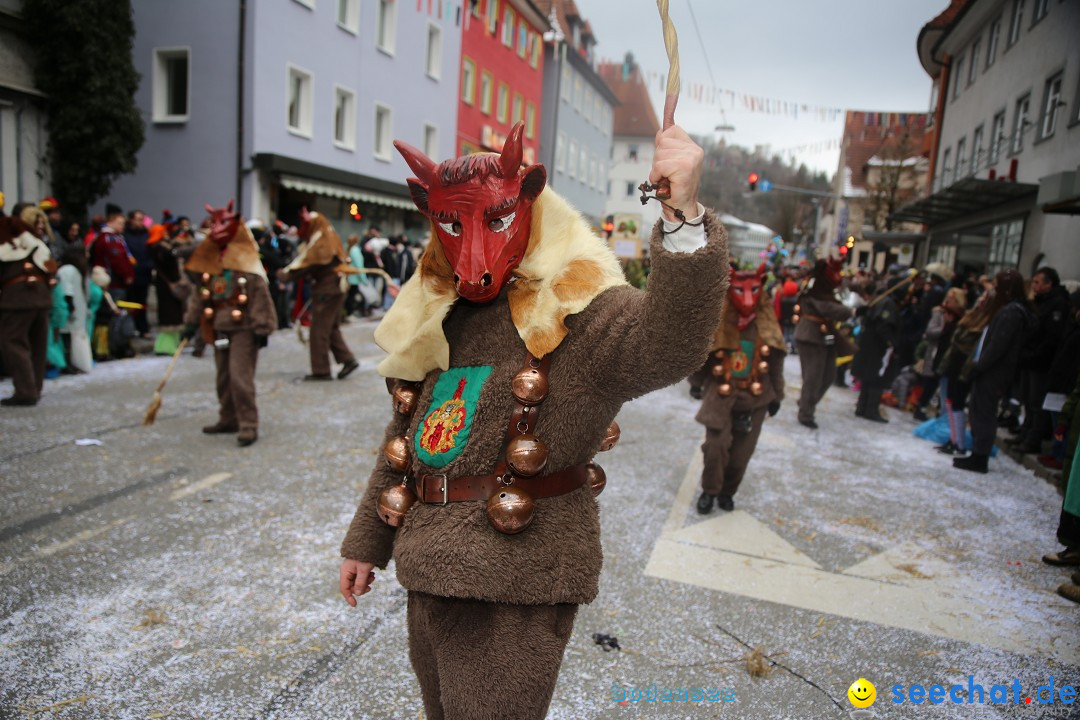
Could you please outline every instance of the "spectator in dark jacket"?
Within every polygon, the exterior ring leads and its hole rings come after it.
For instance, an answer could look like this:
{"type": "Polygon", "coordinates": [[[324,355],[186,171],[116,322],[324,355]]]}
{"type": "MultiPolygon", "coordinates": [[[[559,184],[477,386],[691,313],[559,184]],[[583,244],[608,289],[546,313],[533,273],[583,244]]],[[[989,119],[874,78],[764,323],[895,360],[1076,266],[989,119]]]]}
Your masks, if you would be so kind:
{"type": "MultiPolygon", "coordinates": [[[[1070,295],[1070,306],[1068,323],[1061,343],[1056,352],[1047,377],[1047,397],[1052,393],[1064,397],[1072,391],[1080,374],[1080,290],[1070,295]]],[[[1063,469],[1067,448],[1063,438],[1059,439],[1056,430],[1063,424],[1060,411],[1043,411],[1049,414],[1051,427],[1055,428],[1054,441],[1050,455],[1039,455],[1038,460],[1042,465],[1054,469],[1063,469]]]]}
{"type": "Polygon", "coordinates": [[[126,299],[126,293],[135,281],[135,262],[128,249],[122,233],[125,223],[125,217],[121,209],[113,207],[104,225],[90,247],[90,267],[98,266],[103,267],[112,280],[108,290],[114,302],[126,299]]]}
{"type": "Polygon", "coordinates": [[[953,459],[954,468],[983,473],[988,472],[988,459],[994,444],[998,404],[1008,389],[1017,365],[1022,344],[1016,339],[1026,337],[1033,322],[1026,296],[1023,278],[1015,269],[1000,271],[995,277],[994,296],[991,300],[990,313],[991,319],[972,356],[972,389],[969,415],[973,438],[972,453],[967,457],[953,459]]]}
{"type": "MultiPolygon", "coordinates": [[[[864,312],[858,350],[852,364],[852,374],[859,378],[861,385],[855,413],[859,417],[876,422],[889,422],[881,413],[880,403],[883,392],[891,383],[894,378],[895,363],[885,363],[886,356],[893,347],[897,339],[900,319],[898,306],[890,292],[859,311],[864,312]]],[[[889,290],[895,290],[903,278],[894,278],[889,290]]],[[[866,287],[866,295],[871,298],[876,288],[871,284],[866,287]]]]}
{"type": "Polygon", "coordinates": [[[123,235],[128,251],[135,260],[135,270],[134,279],[128,290],[126,299],[144,306],[142,310],[132,310],[132,316],[137,330],[142,337],[147,337],[150,330],[146,308],[149,287],[152,281],[154,266],[154,262],[149,246],[149,231],[145,223],[145,214],[140,210],[129,211],[123,235]]]}
{"type": "Polygon", "coordinates": [[[1061,286],[1058,274],[1052,267],[1042,267],[1032,277],[1031,285],[1035,323],[1025,342],[1021,352],[1019,366],[1023,373],[1022,378],[1024,417],[1020,436],[1011,444],[1022,453],[1040,453],[1043,440],[1050,438],[1052,427],[1050,416],[1042,407],[1048,388],[1051,366],[1057,351],[1061,346],[1070,318],[1068,292],[1061,286]]]}

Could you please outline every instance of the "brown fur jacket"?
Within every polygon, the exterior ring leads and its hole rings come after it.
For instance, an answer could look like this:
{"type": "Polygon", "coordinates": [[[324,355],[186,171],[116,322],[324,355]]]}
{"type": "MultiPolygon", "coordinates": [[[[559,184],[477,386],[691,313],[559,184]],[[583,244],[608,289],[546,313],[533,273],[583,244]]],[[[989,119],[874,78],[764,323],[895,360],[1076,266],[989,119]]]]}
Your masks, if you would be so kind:
{"type": "MultiPolygon", "coordinates": [[[[545,398],[534,434],[549,446],[548,473],[589,461],[596,454],[605,431],[625,401],[676,382],[700,367],[719,319],[728,281],[726,233],[713,211],[706,212],[706,246],[692,253],[672,253],[662,248],[659,223],[652,236],[652,271],[648,292],[621,285],[604,290],[581,311],[566,318],[567,335],[552,354],[549,395],[545,398]]],[[[393,553],[400,583],[407,588],[435,595],[520,604],[587,603],[596,596],[602,560],[598,506],[588,486],[558,497],[537,500],[533,525],[518,535],[503,535],[489,526],[483,502],[456,502],[445,506],[416,503],[396,531],[378,518],[376,503],[380,492],[402,478],[379,461],[342,545],[342,556],[385,566],[393,553]]],[[[502,450],[513,402],[509,383],[523,366],[527,353],[504,294],[488,305],[456,304],[442,325],[450,348],[450,367],[492,366],[480,392],[471,433],[463,452],[443,468],[430,468],[413,457],[412,475],[433,471],[458,476],[491,473],[502,450]]],[[[411,440],[432,402],[433,387],[441,370],[428,372],[413,417],[395,414],[385,438],[407,434],[411,440]]]]}

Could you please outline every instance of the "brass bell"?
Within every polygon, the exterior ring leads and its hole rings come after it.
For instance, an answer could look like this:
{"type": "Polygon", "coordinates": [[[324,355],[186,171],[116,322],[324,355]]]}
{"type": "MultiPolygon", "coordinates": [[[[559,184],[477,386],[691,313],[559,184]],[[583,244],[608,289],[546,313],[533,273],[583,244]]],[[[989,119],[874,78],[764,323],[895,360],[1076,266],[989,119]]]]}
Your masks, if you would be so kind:
{"type": "Polygon", "coordinates": [[[717,378],[721,377],[724,373],[724,369],[723,365],[718,364],[713,366],[711,371],[713,376],[717,378]]]}
{"type": "Polygon", "coordinates": [[[758,365],[759,372],[767,372],[769,368],[767,361],[761,360],[758,365]]]}
{"type": "Polygon", "coordinates": [[[590,488],[594,496],[598,496],[602,492],[606,485],[606,474],[602,467],[595,463],[590,462],[586,466],[586,481],[590,488]]]}
{"type": "Polygon", "coordinates": [[[202,282],[205,283],[209,283],[211,277],[209,273],[203,273],[201,277],[202,282]]]}
{"type": "Polygon", "coordinates": [[[201,300],[209,300],[211,296],[211,292],[209,288],[205,287],[201,287],[199,292],[201,300]]]}
{"type": "Polygon", "coordinates": [[[793,313],[797,314],[801,312],[801,308],[799,304],[795,304],[793,307],[793,313]]]}
{"type": "Polygon", "coordinates": [[[819,329],[823,334],[828,334],[828,329],[827,324],[824,323],[820,324],[819,329]]]}
{"type": "Polygon", "coordinates": [[[399,484],[384,489],[380,494],[377,503],[377,507],[380,518],[388,525],[395,528],[400,526],[405,516],[418,499],[415,493],[406,484],[399,484]]]}
{"type": "Polygon", "coordinates": [[[248,302],[248,295],[244,293],[240,293],[237,297],[237,302],[241,305],[246,305],[248,302]]]}
{"type": "Polygon", "coordinates": [[[791,316],[791,320],[793,324],[797,324],[800,320],[800,316],[798,314],[794,314],[791,316]]]}
{"type": "Polygon", "coordinates": [[[760,355],[763,357],[768,357],[770,353],[770,347],[767,345],[762,345],[760,348],[760,355]]]}
{"type": "Polygon", "coordinates": [[[206,307],[203,311],[204,317],[208,319],[213,317],[214,313],[214,309],[211,307],[206,307]]]}
{"type": "Polygon", "coordinates": [[[725,382],[717,386],[717,390],[718,394],[722,397],[726,397],[730,395],[732,391],[732,386],[728,383],[725,382]]]}
{"type": "Polygon", "coordinates": [[[607,429],[600,446],[600,451],[608,451],[615,447],[621,435],[621,431],[619,425],[613,420],[607,429]]]}
{"type": "Polygon", "coordinates": [[[384,456],[389,466],[394,470],[398,472],[404,472],[409,469],[411,462],[411,456],[407,438],[403,436],[397,436],[388,441],[384,449],[384,456]]]}
{"type": "Polygon", "coordinates": [[[239,322],[242,318],[243,314],[239,308],[235,308],[231,310],[230,315],[231,319],[235,322],[239,322]]]}
{"type": "Polygon", "coordinates": [[[414,386],[410,384],[401,383],[394,389],[392,402],[394,411],[403,415],[411,415],[415,409],[419,393],[418,389],[414,386]]]}
{"type": "Polygon", "coordinates": [[[719,360],[723,360],[724,356],[724,351],[722,350],[719,350],[715,351],[714,356],[719,360]]]}
{"type": "Polygon", "coordinates": [[[525,477],[530,477],[540,474],[546,465],[548,458],[548,450],[544,442],[530,434],[522,434],[515,437],[508,442],[506,448],[506,462],[515,474],[525,477]]]}
{"type": "Polygon", "coordinates": [[[763,391],[763,387],[761,383],[756,381],[751,383],[750,388],[751,394],[755,396],[761,395],[763,391]]]}
{"type": "Polygon", "coordinates": [[[39,278],[35,275],[30,275],[26,280],[26,282],[31,284],[37,282],[39,278]]]}
{"type": "Polygon", "coordinates": [[[518,372],[512,380],[511,385],[512,394],[522,405],[531,406],[540,404],[548,394],[549,386],[548,379],[535,368],[527,367],[518,372]]]}
{"type": "Polygon", "coordinates": [[[516,534],[526,529],[534,519],[534,502],[527,492],[511,485],[504,487],[489,498],[486,505],[486,512],[489,522],[495,530],[505,534],[516,534]]]}
{"type": "Polygon", "coordinates": [[[241,287],[246,285],[247,283],[247,279],[245,276],[241,276],[237,278],[237,282],[241,287]]]}
{"type": "Polygon", "coordinates": [[[30,271],[34,269],[34,266],[32,262],[28,261],[27,261],[23,263],[23,269],[26,271],[30,271]]]}

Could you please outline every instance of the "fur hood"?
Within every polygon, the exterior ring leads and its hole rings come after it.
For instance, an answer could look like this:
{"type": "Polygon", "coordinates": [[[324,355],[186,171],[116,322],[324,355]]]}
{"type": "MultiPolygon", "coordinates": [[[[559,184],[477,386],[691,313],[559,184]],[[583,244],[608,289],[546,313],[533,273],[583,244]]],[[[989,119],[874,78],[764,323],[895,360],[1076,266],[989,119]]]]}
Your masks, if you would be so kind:
{"type": "MultiPolygon", "coordinates": [[[[757,326],[759,340],[775,349],[787,353],[787,348],[780,326],[775,314],[772,301],[768,293],[762,291],[757,307],[754,322],[757,326]]],[[[733,349],[739,346],[740,332],[738,328],[738,314],[731,302],[724,303],[721,325],[714,334],[710,349],[712,351],[720,349],[733,349]]]]}
{"type": "Polygon", "coordinates": [[[259,248],[251,232],[244,224],[240,223],[236,234],[222,253],[214,242],[206,239],[197,246],[184,266],[185,272],[199,274],[220,275],[226,270],[250,273],[268,279],[261,261],[259,248]]]}
{"type": "MultiPolygon", "coordinates": [[[[543,357],[557,348],[567,333],[564,318],[582,311],[605,289],[627,284],[618,260],[605,242],[594,234],[579,213],[551,189],[544,189],[532,207],[530,241],[522,262],[515,271],[506,293],[514,326],[530,353],[537,357],[543,357]]],[[[421,259],[417,273],[404,287],[375,332],[375,342],[390,355],[377,366],[382,376],[414,381],[422,380],[431,370],[449,368],[449,349],[442,323],[458,299],[453,282],[453,271],[433,230],[429,246],[421,259]]]]}
{"type": "Polygon", "coordinates": [[[31,231],[29,226],[15,218],[1,218],[0,223],[0,262],[19,262],[28,261],[32,263],[41,271],[48,274],[52,274],[56,271],[57,267],[50,250],[44,241],[36,237],[31,231]]]}
{"type": "Polygon", "coordinates": [[[312,266],[332,265],[336,259],[340,265],[348,262],[348,257],[343,246],[339,235],[327,218],[319,213],[313,212],[309,215],[311,223],[311,233],[308,241],[301,244],[297,256],[285,269],[291,272],[305,269],[312,266]]]}

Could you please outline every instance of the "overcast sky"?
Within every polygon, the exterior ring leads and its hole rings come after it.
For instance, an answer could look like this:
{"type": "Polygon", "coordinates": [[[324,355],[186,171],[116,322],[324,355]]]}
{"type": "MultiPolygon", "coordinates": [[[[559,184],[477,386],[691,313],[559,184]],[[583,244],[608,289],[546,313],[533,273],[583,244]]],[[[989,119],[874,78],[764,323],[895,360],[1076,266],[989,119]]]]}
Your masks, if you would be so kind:
{"type": "MultiPolygon", "coordinates": [[[[831,175],[836,171],[843,117],[829,123],[800,113],[799,119],[745,111],[738,97],[732,110],[728,98],[717,104],[692,100],[687,89],[695,83],[711,85],[709,63],[716,86],[738,92],[814,106],[899,112],[926,112],[932,83],[917,59],[916,40],[920,29],[947,6],[949,0],[670,0],[669,12],[678,34],[683,86],[675,121],[692,133],[709,133],[725,118],[736,130],[725,134],[729,142],[749,147],[766,143],[775,150],[832,142],[832,148],[800,151],[796,159],[831,175]],[[705,46],[697,39],[691,9],[705,46]]],[[[666,73],[668,64],[655,0],[575,0],[582,16],[591,23],[598,42],[597,51],[601,59],[619,60],[630,50],[646,72],[666,73]]],[[[649,85],[659,119],[664,98],[657,79],[649,85]]]]}

